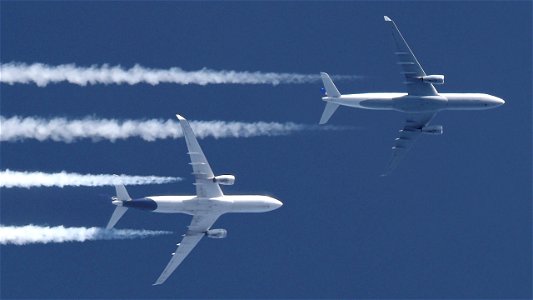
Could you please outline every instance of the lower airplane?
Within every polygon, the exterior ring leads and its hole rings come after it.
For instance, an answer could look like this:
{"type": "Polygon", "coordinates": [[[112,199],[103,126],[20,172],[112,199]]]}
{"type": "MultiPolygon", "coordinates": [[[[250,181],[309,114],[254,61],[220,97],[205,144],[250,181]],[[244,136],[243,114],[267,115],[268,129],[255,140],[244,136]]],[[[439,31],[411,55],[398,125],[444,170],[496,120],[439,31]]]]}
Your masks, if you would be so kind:
{"type": "Polygon", "coordinates": [[[480,93],[438,93],[433,84],[444,84],[444,75],[427,75],[422,68],[394,22],[388,16],[383,17],[391,26],[396,49],[395,53],[403,76],[407,93],[379,93],[341,94],[327,73],[322,72],[321,75],[324,86],[322,100],[327,102],[319,124],[325,124],[330,118],[339,106],[345,106],[363,109],[376,110],[393,110],[407,113],[406,122],[392,148],[393,152],[388,166],[383,175],[390,174],[409,150],[420,134],[428,134],[439,135],[443,133],[443,125],[428,125],[437,112],[444,110],[482,110],[496,107],[506,103],[501,99],[491,95],[480,93]]]}
{"type": "Polygon", "coordinates": [[[144,210],[160,213],[182,213],[192,215],[192,221],[168,264],[154,284],[159,285],[164,283],[204,236],[211,238],[224,238],[228,235],[226,229],[211,229],[211,227],[222,214],[229,213],[256,213],[272,211],[282,206],[282,202],[271,197],[259,195],[224,195],[219,185],[233,185],[235,180],[234,175],[226,175],[214,176],[209,164],[187,120],[181,116],[177,114],[185,138],[195,179],[196,195],[192,196],[151,196],[138,199],[132,199],[123,185],[115,186],[117,195],[113,199],[112,203],[117,206],[106,228],[110,229],[114,227],[119,220],[129,208],[144,210]]]}

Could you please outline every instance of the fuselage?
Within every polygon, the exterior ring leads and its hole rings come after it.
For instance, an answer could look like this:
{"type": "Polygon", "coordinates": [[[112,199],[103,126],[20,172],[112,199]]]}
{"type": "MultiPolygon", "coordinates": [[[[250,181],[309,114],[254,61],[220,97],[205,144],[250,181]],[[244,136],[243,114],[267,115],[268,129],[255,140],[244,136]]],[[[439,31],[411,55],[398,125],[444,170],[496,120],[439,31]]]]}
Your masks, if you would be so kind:
{"type": "Polygon", "coordinates": [[[282,202],[272,197],[259,195],[225,195],[220,197],[210,198],[199,198],[196,196],[151,196],[138,199],[134,199],[130,201],[123,201],[117,200],[112,203],[116,205],[159,213],[182,213],[192,215],[198,214],[203,212],[208,213],[217,213],[221,214],[228,213],[256,213],[272,211],[282,206],[282,202]]]}
{"type": "Polygon", "coordinates": [[[337,97],[323,97],[322,100],[335,103],[341,105],[365,109],[380,110],[394,110],[404,112],[411,112],[415,113],[422,112],[428,112],[444,110],[482,110],[496,107],[506,103],[501,99],[491,95],[480,93],[441,93],[435,96],[415,96],[404,93],[362,93],[358,94],[348,94],[337,97]]]}

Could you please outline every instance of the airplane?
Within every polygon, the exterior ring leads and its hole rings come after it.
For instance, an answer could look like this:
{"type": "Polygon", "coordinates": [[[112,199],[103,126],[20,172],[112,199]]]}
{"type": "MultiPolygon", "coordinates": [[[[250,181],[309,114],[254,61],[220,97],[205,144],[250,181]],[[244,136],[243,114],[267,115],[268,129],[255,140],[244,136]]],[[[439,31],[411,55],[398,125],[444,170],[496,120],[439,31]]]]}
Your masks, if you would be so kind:
{"type": "Polygon", "coordinates": [[[339,106],[345,106],[363,109],[378,110],[393,110],[402,112],[407,114],[404,126],[399,132],[399,137],[395,139],[392,149],[392,156],[386,169],[382,176],[388,175],[395,169],[417,139],[422,134],[441,135],[443,131],[443,125],[428,125],[438,112],[444,110],[481,110],[498,107],[506,102],[502,99],[491,95],[480,93],[438,93],[434,86],[436,84],[444,84],[444,75],[427,75],[424,71],[394,22],[388,16],[384,16],[384,20],[390,24],[396,49],[395,54],[398,60],[397,64],[401,67],[401,73],[405,79],[404,83],[408,93],[376,93],[342,94],[340,93],[327,73],[321,72],[321,76],[324,86],[322,100],[327,102],[319,123],[325,125],[339,106]]]}
{"type": "Polygon", "coordinates": [[[233,185],[235,181],[234,175],[223,175],[215,176],[187,120],[181,116],[176,115],[182,128],[188,150],[195,179],[196,195],[190,196],[151,196],[133,200],[129,195],[124,185],[115,185],[116,195],[112,202],[116,207],[106,227],[108,229],[112,229],[129,208],[137,209],[159,213],[182,213],[192,215],[192,220],[187,230],[168,264],[153,285],[163,284],[182,262],[204,236],[211,238],[224,238],[228,235],[226,229],[212,229],[211,227],[222,214],[229,213],[258,213],[271,211],[283,206],[282,202],[272,197],[260,195],[224,195],[219,185],[233,185]]]}

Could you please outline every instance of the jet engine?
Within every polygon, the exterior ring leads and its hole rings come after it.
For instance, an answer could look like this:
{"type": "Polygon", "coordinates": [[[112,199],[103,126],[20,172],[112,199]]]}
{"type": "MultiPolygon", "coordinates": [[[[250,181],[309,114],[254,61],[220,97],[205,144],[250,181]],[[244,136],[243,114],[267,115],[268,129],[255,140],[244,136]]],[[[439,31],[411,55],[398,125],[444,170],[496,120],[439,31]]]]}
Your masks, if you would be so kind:
{"type": "Polygon", "coordinates": [[[235,181],[235,176],[231,175],[218,175],[220,176],[215,176],[212,181],[223,185],[233,185],[235,181]]]}
{"type": "Polygon", "coordinates": [[[444,84],[444,75],[426,75],[428,76],[423,76],[421,77],[422,81],[426,83],[437,84],[444,84]]]}
{"type": "Polygon", "coordinates": [[[227,230],[223,229],[211,229],[206,232],[207,237],[212,238],[221,239],[226,237],[227,235],[227,230]]]}
{"type": "Polygon", "coordinates": [[[421,132],[425,134],[438,135],[444,134],[443,133],[443,126],[441,125],[429,125],[431,126],[426,126],[421,129],[421,132]]]}

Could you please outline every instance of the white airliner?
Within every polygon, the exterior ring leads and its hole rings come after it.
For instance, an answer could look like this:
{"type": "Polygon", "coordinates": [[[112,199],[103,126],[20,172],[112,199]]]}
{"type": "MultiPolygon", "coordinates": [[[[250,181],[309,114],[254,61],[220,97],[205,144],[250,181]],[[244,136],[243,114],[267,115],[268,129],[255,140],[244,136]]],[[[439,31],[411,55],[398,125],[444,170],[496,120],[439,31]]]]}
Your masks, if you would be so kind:
{"type": "Polygon", "coordinates": [[[327,73],[321,73],[324,86],[325,96],[321,99],[327,103],[319,124],[325,124],[340,105],[364,109],[379,110],[394,110],[407,113],[406,121],[404,127],[400,130],[399,137],[395,139],[392,156],[384,175],[390,174],[395,168],[408,151],[420,134],[430,134],[439,135],[443,133],[443,125],[428,125],[437,113],[442,110],[482,110],[496,107],[506,103],[501,99],[491,95],[479,93],[438,93],[433,85],[444,83],[444,75],[427,75],[424,71],[393,21],[385,15],[384,20],[390,24],[396,47],[395,53],[402,73],[405,78],[404,84],[408,93],[372,93],[350,94],[341,95],[327,73]]]}
{"type": "Polygon", "coordinates": [[[160,213],[182,213],[192,215],[192,221],[168,264],[154,284],[154,285],[163,284],[204,236],[212,238],[225,238],[227,234],[226,229],[211,229],[211,227],[222,214],[229,213],[256,213],[272,211],[282,206],[282,202],[271,197],[259,195],[224,195],[219,185],[233,185],[236,178],[232,175],[226,175],[214,176],[209,164],[187,120],[181,116],[177,115],[181,125],[187,146],[195,179],[196,195],[192,196],[151,196],[138,199],[131,199],[123,185],[115,186],[117,195],[111,202],[117,206],[107,226],[108,229],[113,228],[129,207],[160,213]]]}

